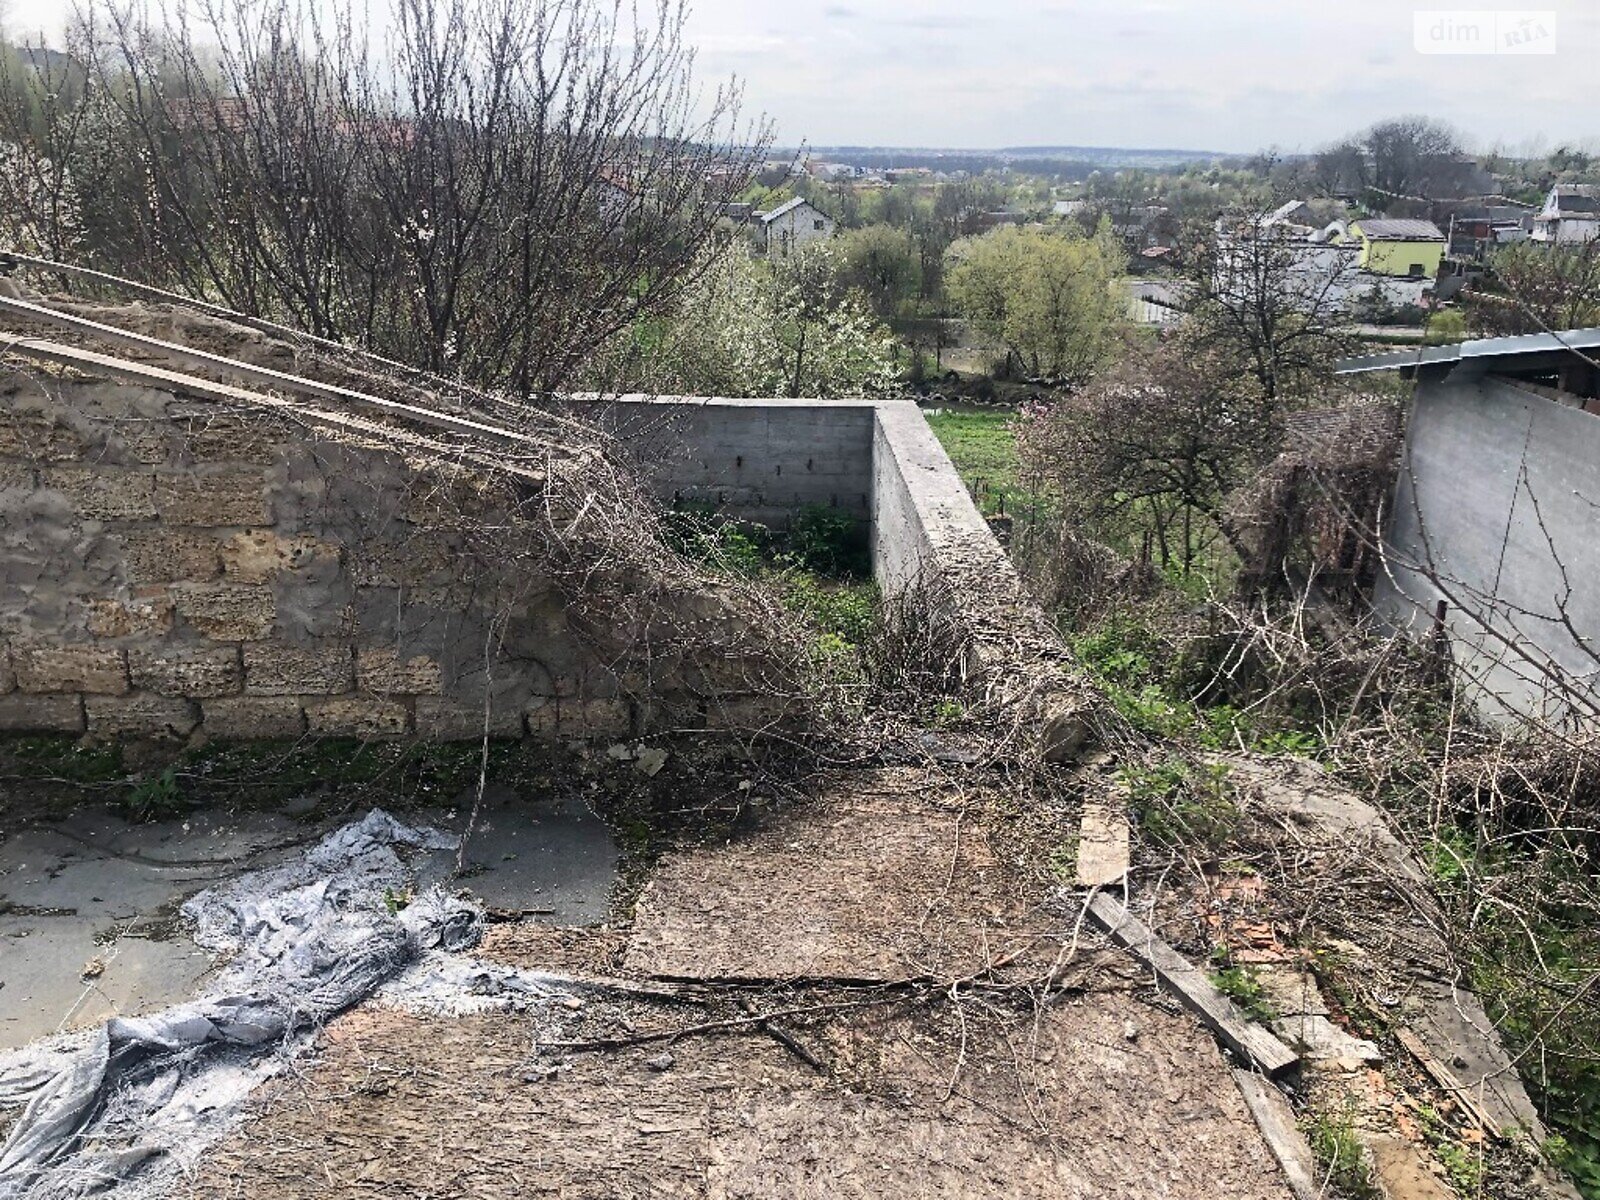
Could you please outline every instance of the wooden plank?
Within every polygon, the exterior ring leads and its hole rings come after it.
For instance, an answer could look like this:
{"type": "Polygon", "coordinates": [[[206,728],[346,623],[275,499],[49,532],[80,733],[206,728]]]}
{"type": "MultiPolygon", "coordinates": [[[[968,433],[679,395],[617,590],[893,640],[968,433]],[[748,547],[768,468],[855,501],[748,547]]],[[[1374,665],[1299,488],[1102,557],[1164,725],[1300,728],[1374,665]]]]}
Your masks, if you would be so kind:
{"type": "Polygon", "coordinates": [[[1384,1200],[1456,1200],[1456,1194],[1436,1175],[1430,1157],[1418,1146],[1402,1138],[1359,1131],[1357,1137],[1370,1155],[1378,1191],[1384,1200]]]}
{"type": "Polygon", "coordinates": [[[1322,1194],[1317,1185],[1316,1163],[1309,1143],[1299,1128],[1287,1099],[1279,1089],[1259,1074],[1240,1068],[1234,1068],[1233,1076],[1246,1105],[1279,1165],[1296,1200],[1319,1200],[1322,1194]]]}
{"type": "Polygon", "coordinates": [[[1100,892],[1091,899],[1085,911],[1090,921],[1118,943],[1148,963],[1159,982],[1204,1023],[1227,1047],[1273,1078],[1298,1065],[1298,1056],[1264,1028],[1253,1022],[1211,983],[1207,975],[1159,938],[1112,896],[1100,892]]]}
{"type": "Polygon", "coordinates": [[[290,414],[295,420],[340,431],[355,436],[392,441],[403,433],[410,444],[425,452],[503,471],[542,486],[546,477],[514,460],[504,460],[468,445],[457,445],[437,440],[416,430],[401,428],[371,418],[311,408],[304,401],[291,401],[273,393],[252,391],[200,377],[34,337],[6,338],[3,351],[37,361],[63,365],[139,385],[290,414]]]}
{"type": "Polygon", "coordinates": [[[55,273],[71,273],[160,301],[188,308],[196,312],[272,335],[311,344],[345,356],[358,356],[391,371],[438,385],[455,386],[459,385],[411,365],[375,354],[369,350],[348,345],[179,293],[75,264],[62,263],[9,250],[0,252],[0,259],[55,273]]]}
{"type": "Polygon", "coordinates": [[[1131,860],[1129,824],[1125,814],[1107,798],[1093,798],[1085,801],[1081,820],[1077,850],[1076,881],[1080,887],[1106,887],[1121,883],[1130,869],[1131,860]]]}
{"type": "Polygon", "coordinates": [[[1502,1132],[1497,1122],[1489,1115],[1480,1099],[1454,1075],[1446,1065],[1432,1054],[1413,1030],[1401,1026],[1396,1031],[1396,1038],[1442,1089],[1458,1101],[1471,1119],[1491,1137],[1501,1138],[1502,1132]]]}
{"type": "Polygon", "coordinates": [[[68,329],[102,342],[157,354],[192,370],[216,369],[227,375],[327,401],[362,407],[414,422],[511,445],[525,445],[537,451],[547,448],[525,433],[415,406],[237,360],[100,323],[33,303],[0,295],[0,311],[42,324],[68,329]]]}

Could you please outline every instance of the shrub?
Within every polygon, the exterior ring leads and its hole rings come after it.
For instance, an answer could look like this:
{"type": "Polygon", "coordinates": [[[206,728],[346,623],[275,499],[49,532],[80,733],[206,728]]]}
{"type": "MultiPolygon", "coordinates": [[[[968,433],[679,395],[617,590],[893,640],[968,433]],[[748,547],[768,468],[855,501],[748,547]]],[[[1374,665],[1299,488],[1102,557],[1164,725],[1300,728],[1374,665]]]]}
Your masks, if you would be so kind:
{"type": "Polygon", "coordinates": [[[1226,764],[1192,762],[1175,756],[1152,766],[1129,766],[1118,775],[1129,794],[1131,805],[1143,835],[1152,842],[1168,847],[1181,845],[1214,847],[1225,841],[1237,826],[1240,818],[1226,764]]]}
{"type": "Polygon", "coordinates": [[[869,544],[865,524],[854,516],[839,509],[820,505],[809,505],[802,508],[792,520],[785,539],[785,549],[781,557],[801,569],[825,576],[855,578],[867,576],[871,571],[869,544]]]}

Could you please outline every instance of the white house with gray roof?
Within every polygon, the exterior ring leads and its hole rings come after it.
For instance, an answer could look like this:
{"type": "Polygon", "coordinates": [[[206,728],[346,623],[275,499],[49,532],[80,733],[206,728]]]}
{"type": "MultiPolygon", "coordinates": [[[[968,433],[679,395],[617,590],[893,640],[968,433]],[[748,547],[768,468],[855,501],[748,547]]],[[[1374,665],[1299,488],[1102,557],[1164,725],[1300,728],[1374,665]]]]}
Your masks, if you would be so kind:
{"type": "Polygon", "coordinates": [[[1600,186],[1564,184],[1551,189],[1540,212],[1533,219],[1532,240],[1551,243],[1580,244],[1600,238],[1600,186]]]}
{"type": "Polygon", "coordinates": [[[755,214],[757,242],[761,251],[771,257],[785,257],[804,246],[830,238],[835,230],[835,221],[802,198],[796,197],[768,212],[755,214]]]}

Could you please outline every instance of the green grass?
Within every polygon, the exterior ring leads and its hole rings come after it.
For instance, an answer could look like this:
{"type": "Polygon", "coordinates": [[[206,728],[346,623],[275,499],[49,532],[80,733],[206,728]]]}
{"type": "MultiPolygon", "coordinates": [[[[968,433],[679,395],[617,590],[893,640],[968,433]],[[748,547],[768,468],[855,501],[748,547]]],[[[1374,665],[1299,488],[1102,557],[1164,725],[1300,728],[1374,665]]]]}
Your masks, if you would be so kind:
{"type": "Polygon", "coordinates": [[[1272,1005],[1265,989],[1253,968],[1245,965],[1222,966],[1210,974],[1211,980],[1218,990],[1253,1020],[1263,1023],[1267,1023],[1277,1018],[1278,1014],[1272,1005]]]}
{"type": "Polygon", "coordinates": [[[75,737],[59,735],[17,737],[9,742],[9,751],[17,762],[21,773],[36,778],[55,778],[74,783],[87,784],[110,783],[125,776],[120,747],[114,745],[85,745],[75,737]]]}
{"type": "Polygon", "coordinates": [[[1020,466],[1012,423],[1016,414],[1000,409],[992,412],[938,412],[927,415],[929,424],[985,515],[992,515],[1024,499],[1019,479],[1020,466]]]}
{"type": "Polygon", "coordinates": [[[1306,1130],[1313,1152],[1338,1193],[1356,1200],[1367,1200],[1380,1194],[1374,1184],[1366,1157],[1356,1134],[1353,1108],[1315,1115],[1306,1130]]]}

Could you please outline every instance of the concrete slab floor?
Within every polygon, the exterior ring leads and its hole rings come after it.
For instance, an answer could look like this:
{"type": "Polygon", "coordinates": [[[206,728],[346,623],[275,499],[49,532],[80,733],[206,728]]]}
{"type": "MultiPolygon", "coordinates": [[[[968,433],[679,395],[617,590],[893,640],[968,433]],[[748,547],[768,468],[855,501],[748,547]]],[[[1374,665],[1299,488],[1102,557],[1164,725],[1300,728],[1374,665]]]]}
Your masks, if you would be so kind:
{"type": "MultiPolygon", "coordinates": [[[[210,954],[194,945],[178,920],[178,907],[192,894],[242,872],[274,865],[360,813],[312,825],[295,819],[293,803],[285,812],[197,811],[179,818],[137,825],[105,812],[85,811],[65,820],[12,832],[0,829],[0,1049],[12,1048],[56,1032],[96,1024],[110,1017],[154,1011],[196,995],[214,965],[210,954]]],[[[471,891],[487,906],[573,926],[604,919],[617,866],[617,852],[608,827],[580,805],[553,801],[526,802],[511,792],[490,793],[469,849],[467,877],[453,880],[454,854],[436,854],[418,865],[418,882],[471,891]]],[[[406,814],[407,818],[459,831],[466,822],[466,805],[456,810],[406,814]]]]}
{"type": "MultiPolygon", "coordinates": [[[[467,849],[465,877],[452,880],[453,855],[439,855],[419,877],[421,885],[438,882],[447,887],[465,887],[489,909],[504,910],[562,926],[596,925],[608,915],[611,888],[616,880],[619,854],[609,827],[577,800],[569,797],[544,799],[530,804],[510,789],[491,787],[485,794],[479,820],[467,849]]],[[[454,813],[423,816],[444,829],[464,829],[471,801],[469,796],[454,813]]]]}

